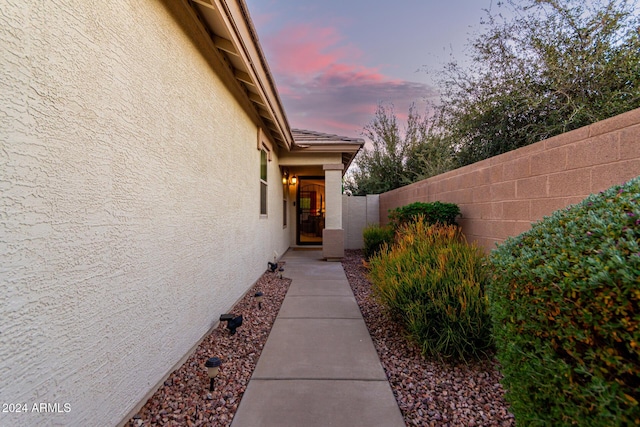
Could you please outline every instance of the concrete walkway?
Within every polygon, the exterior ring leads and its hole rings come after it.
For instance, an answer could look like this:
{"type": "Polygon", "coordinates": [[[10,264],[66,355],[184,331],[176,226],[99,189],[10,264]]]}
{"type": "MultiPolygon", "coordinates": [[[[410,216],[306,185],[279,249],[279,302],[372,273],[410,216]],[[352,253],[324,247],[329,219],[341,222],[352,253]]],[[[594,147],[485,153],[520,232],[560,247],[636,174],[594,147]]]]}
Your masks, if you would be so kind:
{"type": "Polygon", "coordinates": [[[323,262],[321,251],[289,251],[282,260],[286,261],[284,276],[293,280],[233,421],[232,427],[377,427],[404,427],[404,422],[340,262],[323,262]]]}

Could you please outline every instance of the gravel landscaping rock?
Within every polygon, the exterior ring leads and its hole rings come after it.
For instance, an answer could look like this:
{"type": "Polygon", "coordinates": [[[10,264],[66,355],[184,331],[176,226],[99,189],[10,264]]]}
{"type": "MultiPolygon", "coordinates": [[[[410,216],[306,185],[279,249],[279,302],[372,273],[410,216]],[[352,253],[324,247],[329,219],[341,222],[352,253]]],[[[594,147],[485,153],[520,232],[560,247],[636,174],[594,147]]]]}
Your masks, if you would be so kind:
{"type": "MultiPolygon", "coordinates": [[[[503,397],[504,391],[500,384],[501,377],[495,360],[475,361],[468,364],[451,364],[424,359],[416,345],[406,339],[401,327],[390,320],[383,307],[372,298],[371,285],[367,280],[361,251],[346,250],[342,264],[400,408],[407,426],[515,426],[515,421],[503,397]]],[[[126,426],[230,426],[290,284],[286,277],[280,280],[277,273],[266,272],[229,313],[243,314],[244,323],[232,337],[223,322],[205,340],[180,368],[175,370],[138,413],[126,426]],[[221,358],[223,363],[216,378],[214,391],[209,393],[209,380],[204,363],[212,355],[221,358]],[[261,310],[257,309],[254,293],[261,290],[265,295],[261,310]]]]}
{"type": "Polygon", "coordinates": [[[126,424],[132,427],[147,426],[229,426],[235,414],[290,284],[292,280],[278,277],[279,273],[266,272],[235,306],[228,312],[238,315],[243,314],[243,325],[238,328],[235,335],[230,335],[224,321],[204,339],[196,350],[181,367],[174,371],[137,414],[126,424]],[[223,360],[218,375],[215,379],[213,392],[209,392],[209,378],[204,365],[207,359],[215,356],[223,360]],[[258,309],[254,294],[259,291],[264,293],[262,309],[258,309]]]}

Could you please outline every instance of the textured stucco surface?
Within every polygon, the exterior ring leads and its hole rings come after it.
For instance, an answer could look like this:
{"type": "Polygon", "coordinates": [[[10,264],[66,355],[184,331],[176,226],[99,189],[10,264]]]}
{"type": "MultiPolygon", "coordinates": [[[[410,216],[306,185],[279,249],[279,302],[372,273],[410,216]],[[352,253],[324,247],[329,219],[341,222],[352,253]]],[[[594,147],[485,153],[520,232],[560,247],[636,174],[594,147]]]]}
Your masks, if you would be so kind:
{"type": "Polygon", "coordinates": [[[62,413],[0,414],[0,425],[63,425],[104,426],[117,424],[144,397],[263,272],[274,251],[282,254],[289,245],[282,224],[282,189],[276,155],[269,164],[269,217],[259,217],[259,152],[256,148],[257,128],[228,85],[214,71],[205,46],[180,5],[170,12],[159,1],[7,1],[0,7],[0,335],[0,403],[26,403],[31,413],[33,403],[57,403],[62,413]]]}
{"type": "Polygon", "coordinates": [[[343,166],[341,165],[325,165],[325,197],[326,201],[325,224],[325,229],[342,229],[342,169],[334,168],[343,166]]]}
{"type": "Polygon", "coordinates": [[[355,196],[342,195],[343,205],[343,209],[342,216],[345,240],[345,249],[362,249],[364,245],[363,234],[363,230],[369,225],[379,224],[379,195],[355,196]]]}

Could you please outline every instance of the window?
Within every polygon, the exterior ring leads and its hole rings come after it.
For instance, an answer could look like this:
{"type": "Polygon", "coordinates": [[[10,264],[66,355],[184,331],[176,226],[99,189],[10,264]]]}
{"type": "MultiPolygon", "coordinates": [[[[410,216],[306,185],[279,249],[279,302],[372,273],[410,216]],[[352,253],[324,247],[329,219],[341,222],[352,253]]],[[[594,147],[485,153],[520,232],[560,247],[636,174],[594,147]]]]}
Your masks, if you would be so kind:
{"type": "Polygon", "coordinates": [[[260,156],[260,215],[267,215],[267,152],[263,149],[261,149],[260,156]]]}

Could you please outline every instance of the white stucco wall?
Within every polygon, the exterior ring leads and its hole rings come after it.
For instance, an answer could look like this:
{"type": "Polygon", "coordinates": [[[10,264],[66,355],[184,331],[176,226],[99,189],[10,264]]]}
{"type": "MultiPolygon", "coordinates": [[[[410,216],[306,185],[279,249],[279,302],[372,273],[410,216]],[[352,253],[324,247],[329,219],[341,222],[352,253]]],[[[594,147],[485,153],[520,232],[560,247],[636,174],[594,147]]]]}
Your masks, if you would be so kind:
{"type": "Polygon", "coordinates": [[[342,163],[335,165],[325,165],[325,198],[326,202],[325,221],[325,229],[343,229],[342,218],[342,163]]]}
{"type": "Polygon", "coordinates": [[[34,403],[58,403],[62,413],[0,414],[0,425],[51,425],[104,426],[117,424],[142,399],[264,271],[275,250],[282,254],[289,244],[282,226],[282,197],[277,156],[269,165],[269,217],[259,218],[259,152],[256,148],[257,128],[196,46],[198,31],[183,29],[159,1],[15,1],[3,2],[0,17],[0,255],[0,403],[25,403],[30,412],[34,403]]]}
{"type": "Polygon", "coordinates": [[[366,226],[374,224],[379,224],[379,195],[355,196],[342,195],[342,207],[343,205],[342,215],[345,240],[345,249],[362,249],[364,244],[363,237],[363,231],[366,226]]]}

